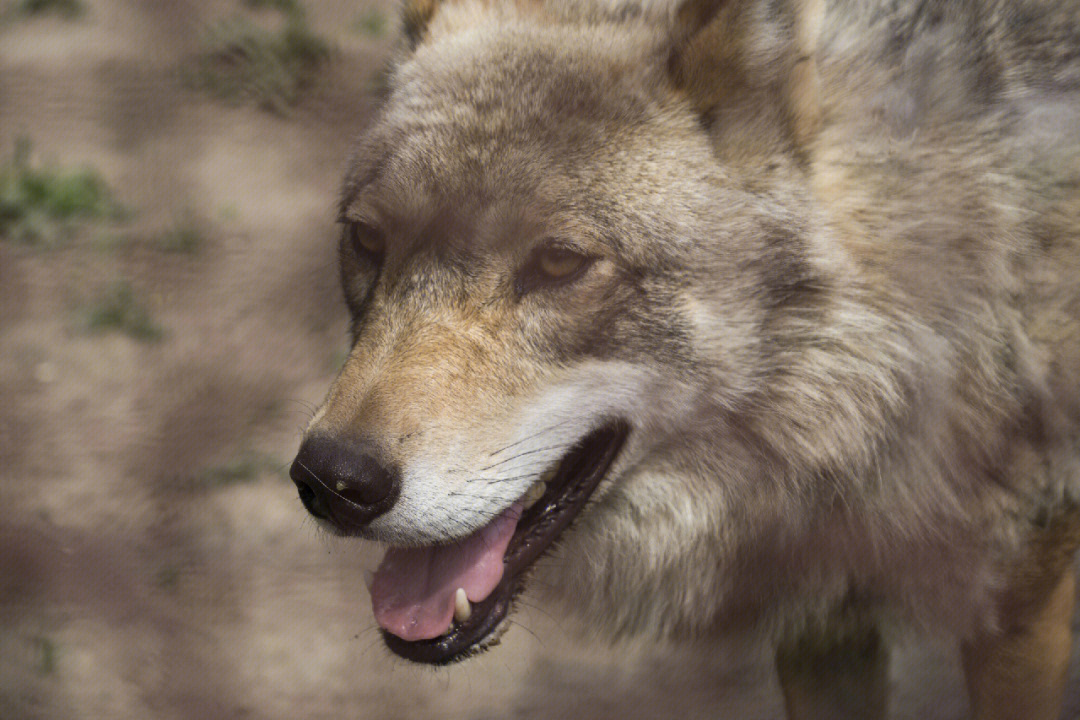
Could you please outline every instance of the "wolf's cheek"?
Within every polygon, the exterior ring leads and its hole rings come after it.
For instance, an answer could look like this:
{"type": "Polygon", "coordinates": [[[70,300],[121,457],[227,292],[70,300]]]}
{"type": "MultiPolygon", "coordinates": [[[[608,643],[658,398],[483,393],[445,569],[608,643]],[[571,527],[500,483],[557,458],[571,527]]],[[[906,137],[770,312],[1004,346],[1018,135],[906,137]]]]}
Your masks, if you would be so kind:
{"type": "Polygon", "coordinates": [[[643,634],[661,639],[706,635],[716,623],[715,609],[735,582],[735,547],[730,538],[737,536],[738,514],[730,513],[724,491],[718,484],[707,485],[676,468],[656,466],[625,472],[581,514],[572,528],[565,533],[551,555],[537,563],[538,581],[528,586],[542,601],[556,604],[567,617],[576,617],[593,633],[612,638],[643,634]]]}

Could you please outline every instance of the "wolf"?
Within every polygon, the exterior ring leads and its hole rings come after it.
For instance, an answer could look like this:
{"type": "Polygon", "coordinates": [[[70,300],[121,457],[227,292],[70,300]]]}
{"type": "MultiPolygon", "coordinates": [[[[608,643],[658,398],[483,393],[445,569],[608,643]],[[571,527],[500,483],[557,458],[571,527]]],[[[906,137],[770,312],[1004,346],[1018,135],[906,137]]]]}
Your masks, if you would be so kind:
{"type": "Polygon", "coordinates": [[[1075,551],[1080,541],[1080,4],[1074,0],[407,0],[380,111],[355,145],[340,199],[340,278],[351,317],[351,352],[306,431],[291,473],[305,508],[333,533],[383,542],[388,550],[370,585],[375,617],[390,651],[421,664],[457,662],[495,644],[526,589],[611,637],[634,635],[702,641],[743,633],[772,643],[789,717],[881,718],[888,712],[888,640],[899,630],[947,634],[959,643],[975,718],[1058,718],[1071,644],[1075,551]]]}

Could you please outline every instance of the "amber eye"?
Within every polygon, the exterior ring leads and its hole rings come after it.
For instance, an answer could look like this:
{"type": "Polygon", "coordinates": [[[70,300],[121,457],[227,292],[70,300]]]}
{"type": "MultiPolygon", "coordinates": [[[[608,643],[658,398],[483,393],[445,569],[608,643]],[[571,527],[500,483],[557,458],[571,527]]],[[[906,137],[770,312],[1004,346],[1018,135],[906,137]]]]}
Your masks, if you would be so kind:
{"type": "Polygon", "coordinates": [[[537,266],[539,270],[553,279],[560,279],[571,275],[579,270],[587,260],[585,256],[561,247],[550,247],[542,250],[537,257],[537,266]]]}
{"type": "Polygon", "coordinates": [[[522,270],[515,285],[520,295],[540,287],[557,285],[569,283],[581,276],[592,262],[594,258],[559,244],[549,243],[536,248],[531,259],[522,270]]]}
{"type": "Polygon", "coordinates": [[[385,238],[382,232],[368,224],[356,222],[351,222],[346,227],[346,240],[357,256],[377,260],[381,258],[385,251],[385,238]]]}

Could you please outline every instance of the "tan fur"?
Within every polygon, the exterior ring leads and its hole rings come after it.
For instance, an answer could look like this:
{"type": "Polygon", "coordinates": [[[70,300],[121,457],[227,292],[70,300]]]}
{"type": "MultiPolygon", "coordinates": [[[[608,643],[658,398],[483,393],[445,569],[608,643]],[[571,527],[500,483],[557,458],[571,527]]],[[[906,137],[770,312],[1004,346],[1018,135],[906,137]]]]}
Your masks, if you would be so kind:
{"type": "Polygon", "coordinates": [[[1057,700],[1080,484],[1080,34],[1080,6],[1068,0],[862,2],[858,0],[690,0],[680,3],[609,0],[418,0],[405,5],[407,46],[396,60],[383,113],[361,141],[342,198],[342,217],[382,227],[389,246],[381,269],[367,266],[342,245],[344,286],[355,318],[355,348],[312,427],[321,433],[364,434],[406,474],[402,502],[370,527],[371,536],[401,544],[446,541],[473,531],[506,506],[602,418],[625,417],[634,431],[604,485],[540,570],[560,600],[611,635],[643,633],[685,638],[752,630],[799,648],[799,638],[885,623],[952,633],[965,644],[976,711],[990,718],[984,687],[1005,687],[1010,701],[1052,716],[1057,700]],[[513,281],[533,246],[546,238],[566,239],[597,259],[581,279],[557,291],[516,296],[513,281]],[[1046,688],[999,681],[1048,668],[1046,688]]]}
{"type": "Polygon", "coordinates": [[[1009,718],[1029,718],[1055,720],[1059,717],[1072,643],[1072,620],[1076,589],[1073,555],[1080,541],[1080,520],[1076,509],[1054,518],[1047,527],[1034,530],[1023,557],[1015,562],[1002,601],[1000,631],[983,635],[964,644],[963,655],[974,715],[981,720],[1005,720],[1009,718]]]}

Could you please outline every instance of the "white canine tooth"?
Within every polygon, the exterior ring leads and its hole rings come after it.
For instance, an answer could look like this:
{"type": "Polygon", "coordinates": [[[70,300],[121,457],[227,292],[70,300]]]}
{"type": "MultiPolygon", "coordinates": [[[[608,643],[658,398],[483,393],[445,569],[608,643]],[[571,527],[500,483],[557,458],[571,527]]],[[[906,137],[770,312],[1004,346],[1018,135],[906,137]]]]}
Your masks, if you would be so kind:
{"type": "Polygon", "coordinates": [[[363,575],[364,582],[367,589],[370,593],[374,580],[374,572],[370,570],[364,570],[363,575]]]}
{"type": "Polygon", "coordinates": [[[533,484],[526,493],[523,499],[523,506],[526,510],[532,507],[543,496],[546,491],[546,481],[540,480],[533,484]]]}
{"type": "Polygon", "coordinates": [[[455,594],[454,603],[454,620],[461,624],[467,621],[471,614],[471,607],[464,588],[458,588],[455,594]]]}
{"type": "Polygon", "coordinates": [[[552,481],[556,474],[558,468],[557,466],[553,466],[542,474],[541,479],[545,484],[552,481]]]}

